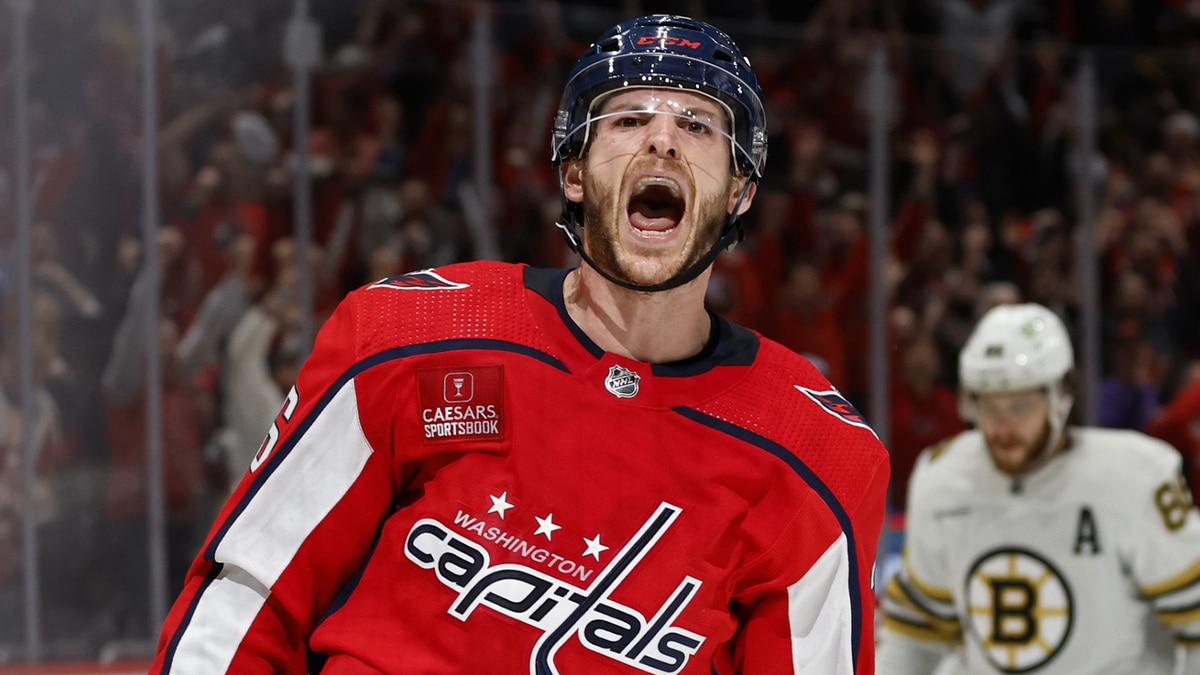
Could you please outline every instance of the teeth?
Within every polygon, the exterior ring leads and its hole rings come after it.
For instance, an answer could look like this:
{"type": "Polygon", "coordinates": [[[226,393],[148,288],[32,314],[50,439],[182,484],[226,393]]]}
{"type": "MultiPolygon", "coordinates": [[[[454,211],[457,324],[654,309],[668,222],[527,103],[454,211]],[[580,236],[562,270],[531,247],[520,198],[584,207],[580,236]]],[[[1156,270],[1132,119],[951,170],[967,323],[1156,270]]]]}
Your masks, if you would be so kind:
{"type": "Polygon", "coordinates": [[[658,187],[667,188],[673,197],[680,198],[681,196],[678,184],[674,181],[666,177],[656,176],[644,176],[637,181],[634,186],[634,194],[638,193],[650,187],[658,187]]]}

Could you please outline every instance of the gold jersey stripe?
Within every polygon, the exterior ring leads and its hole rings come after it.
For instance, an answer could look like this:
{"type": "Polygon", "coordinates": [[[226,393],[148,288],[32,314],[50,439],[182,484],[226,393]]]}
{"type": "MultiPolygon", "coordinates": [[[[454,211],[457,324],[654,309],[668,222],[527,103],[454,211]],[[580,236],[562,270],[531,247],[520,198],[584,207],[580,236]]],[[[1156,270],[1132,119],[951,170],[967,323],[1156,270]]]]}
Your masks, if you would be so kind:
{"type": "Polygon", "coordinates": [[[953,604],[953,595],[951,590],[931,585],[921,580],[913,571],[906,552],[903,561],[904,570],[906,577],[913,586],[933,600],[942,603],[949,604],[953,604]]]}
{"type": "Polygon", "coordinates": [[[1200,559],[1194,564],[1182,572],[1161,582],[1141,587],[1140,591],[1146,598],[1150,599],[1176,592],[1200,581],[1200,559]]]}
{"type": "Polygon", "coordinates": [[[1158,610],[1156,613],[1162,623],[1169,626],[1175,626],[1200,621],[1200,605],[1186,608],[1158,610]]]}
{"type": "Polygon", "coordinates": [[[956,629],[951,631],[940,630],[934,626],[918,624],[889,614],[885,614],[883,625],[885,629],[911,638],[948,644],[957,644],[962,642],[962,629],[955,623],[956,629]]]}

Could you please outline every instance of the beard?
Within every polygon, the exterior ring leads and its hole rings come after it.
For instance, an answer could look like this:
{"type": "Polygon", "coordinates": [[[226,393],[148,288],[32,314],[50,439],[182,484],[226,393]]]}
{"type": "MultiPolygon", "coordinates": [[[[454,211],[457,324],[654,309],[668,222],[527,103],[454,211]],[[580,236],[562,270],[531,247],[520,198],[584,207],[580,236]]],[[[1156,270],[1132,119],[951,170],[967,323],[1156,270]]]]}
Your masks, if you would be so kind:
{"type": "Polygon", "coordinates": [[[1002,472],[1011,475],[1019,475],[1038,465],[1044,459],[1043,452],[1047,450],[1046,446],[1050,438],[1051,430],[1048,422],[1042,428],[1037,435],[1030,440],[1023,439],[1019,436],[1008,435],[984,438],[989,446],[997,445],[1008,446],[1016,445],[1020,447],[1020,452],[1008,454],[1002,457],[991,451],[993,461],[998,469],[1002,472]]]}
{"type": "MultiPolygon", "coordinates": [[[[733,177],[724,191],[698,197],[695,205],[686,205],[684,216],[693,230],[681,248],[672,253],[654,256],[654,260],[647,264],[643,257],[632,253],[624,253],[620,233],[628,218],[628,204],[618,199],[618,191],[611,185],[603,185],[593,179],[592,174],[586,172],[584,177],[583,238],[585,249],[598,267],[620,281],[638,286],[652,286],[670,280],[699,261],[714,245],[727,218],[726,203],[728,188],[732,186],[733,177]]],[[[637,168],[631,165],[626,172],[630,176],[637,168]]],[[[692,184],[688,194],[697,194],[692,184]]]]}

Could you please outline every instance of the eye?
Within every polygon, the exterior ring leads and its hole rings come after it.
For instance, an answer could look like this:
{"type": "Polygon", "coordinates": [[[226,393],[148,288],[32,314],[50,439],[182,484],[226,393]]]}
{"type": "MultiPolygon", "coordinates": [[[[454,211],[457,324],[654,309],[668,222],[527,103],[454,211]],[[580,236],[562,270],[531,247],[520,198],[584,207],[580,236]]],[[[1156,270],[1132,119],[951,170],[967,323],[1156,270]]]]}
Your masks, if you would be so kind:
{"type": "Polygon", "coordinates": [[[706,134],[710,133],[709,126],[696,120],[685,120],[683,124],[684,128],[690,133],[697,134],[706,134]]]}
{"type": "Polygon", "coordinates": [[[643,121],[638,117],[630,115],[631,116],[622,116],[614,118],[614,126],[622,128],[635,128],[642,125],[643,121]]]}

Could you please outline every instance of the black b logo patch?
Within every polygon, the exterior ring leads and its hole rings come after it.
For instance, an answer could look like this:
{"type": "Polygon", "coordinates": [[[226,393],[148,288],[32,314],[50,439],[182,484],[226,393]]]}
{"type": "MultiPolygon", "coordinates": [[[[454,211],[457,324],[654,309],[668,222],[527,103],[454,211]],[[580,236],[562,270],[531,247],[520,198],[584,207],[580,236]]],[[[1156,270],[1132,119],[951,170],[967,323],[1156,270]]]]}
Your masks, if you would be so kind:
{"type": "Polygon", "coordinates": [[[983,554],[972,567],[966,580],[965,597],[969,612],[963,623],[966,630],[977,643],[990,664],[1003,673],[1022,673],[1034,670],[1049,662],[1067,643],[1073,622],[1073,598],[1065,577],[1047,560],[1031,550],[1016,548],[1000,548],[983,554]]]}

